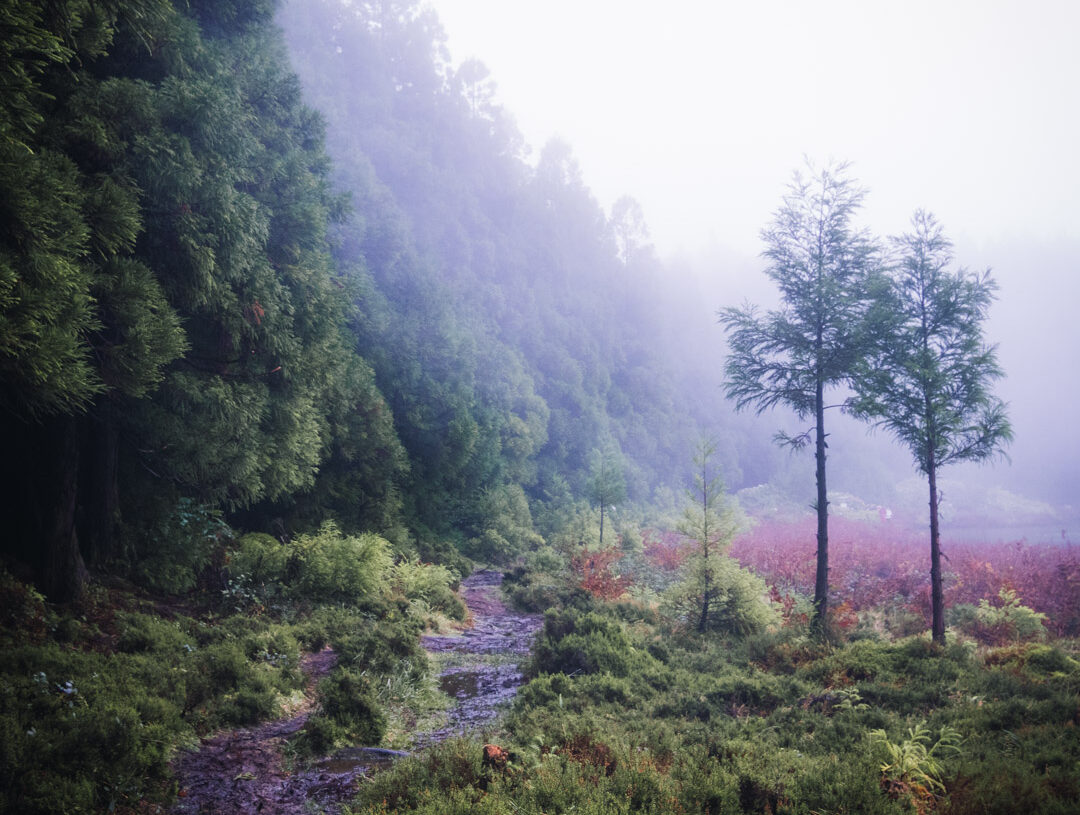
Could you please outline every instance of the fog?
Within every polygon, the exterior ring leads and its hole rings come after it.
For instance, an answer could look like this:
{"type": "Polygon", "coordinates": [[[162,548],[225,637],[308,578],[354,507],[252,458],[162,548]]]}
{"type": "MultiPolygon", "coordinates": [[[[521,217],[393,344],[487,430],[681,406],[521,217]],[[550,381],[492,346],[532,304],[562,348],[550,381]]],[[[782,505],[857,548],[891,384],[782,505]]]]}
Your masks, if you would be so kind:
{"type": "MultiPolygon", "coordinates": [[[[586,182],[605,208],[625,193],[641,201],[657,251],[672,272],[672,285],[695,289],[716,348],[723,349],[723,334],[710,317],[715,308],[748,300],[767,304],[773,293],[762,271],[760,231],[778,206],[786,184],[805,157],[852,161],[852,173],[869,191],[860,222],[879,235],[900,233],[917,206],[935,213],[954,242],[958,263],[976,269],[991,267],[1001,288],[987,328],[1007,375],[996,391],[1009,402],[1016,437],[1005,463],[947,470],[945,478],[1055,504],[1052,522],[1074,527],[1080,441],[1074,410],[1080,330],[1076,318],[1080,185],[1080,113],[1074,100],[1080,57],[1073,40],[1080,27],[1080,6],[1070,2],[918,2],[886,5],[855,2],[667,3],[563,0],[527,5],[486,0],[436,0],[430,4],[443,22],[453,62],[475,56],[490,68],[502,104],[511,112],[535,153],[553,135],[571,144],[586,182]]],[[[864,441],[864,429],[839,426],[833,453],[839,459],[850,436],[853,453],[886,462],[898,481],[912,476],[907,456],[884,436],[864,441]]]]}

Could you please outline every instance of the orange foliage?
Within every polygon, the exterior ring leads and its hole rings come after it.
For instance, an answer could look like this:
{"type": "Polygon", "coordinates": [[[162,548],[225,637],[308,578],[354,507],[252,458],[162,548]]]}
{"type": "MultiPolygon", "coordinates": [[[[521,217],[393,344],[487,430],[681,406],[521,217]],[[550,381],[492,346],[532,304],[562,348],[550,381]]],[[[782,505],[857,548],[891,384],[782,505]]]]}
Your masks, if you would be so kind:
{"type": "Polygon", "coordinates": [[[611,567],[623,558],[623,552],[617,547],[610,547],[595,552],[585,551],[572,557],[572,567],[580,577],[580,586],[594,596],[606,600],[613,600],[623,595],[633,582],[629,576],[614,574],[611,567]]]}

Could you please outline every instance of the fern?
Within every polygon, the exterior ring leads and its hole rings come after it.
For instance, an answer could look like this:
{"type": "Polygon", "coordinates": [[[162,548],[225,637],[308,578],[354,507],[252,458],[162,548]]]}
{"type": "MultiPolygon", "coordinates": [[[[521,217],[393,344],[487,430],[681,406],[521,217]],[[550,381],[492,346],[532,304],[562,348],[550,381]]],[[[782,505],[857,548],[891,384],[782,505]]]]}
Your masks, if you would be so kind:
{"type": "Polygon", "coordinates": [[[945,792],[942,761],[943,756],[960,754],[963,741],[960,733],[952,727],[944,726],[939,730],[937,740],[932,742],[932,733],[923,721],[908,729],[908,738],[898,743],[892,743],[883,729],[877,729],[870,732],[870,742],[884,746],[888,760],[880,765],[882,787],[894,798],[906,797],[918,812],[923,813],[932,808],[937,797],[945,792]]]}

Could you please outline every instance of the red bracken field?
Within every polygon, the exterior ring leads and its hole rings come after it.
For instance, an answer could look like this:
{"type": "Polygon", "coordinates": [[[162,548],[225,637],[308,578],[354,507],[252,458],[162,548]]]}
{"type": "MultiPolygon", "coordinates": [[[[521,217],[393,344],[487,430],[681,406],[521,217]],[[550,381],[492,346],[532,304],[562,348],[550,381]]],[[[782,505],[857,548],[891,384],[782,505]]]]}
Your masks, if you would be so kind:
{"type": "MultiPolygon", "coordinates": [[[[1059,636],[1076,636],[1080,631],[1080,548],[1067,541],[1055,544],[951,542],[946,539],[942,542],[946,605],[977,604],[982,598],[996,604],[1001,589],[1012,589],[1026,606],[1048,615],[1045,624],[1050,632],[1059,636]]],[[[830,518],[830,585],[834,599],[858,612],[902,601],[914,611],[929,613],[929,535],[890,524],[830,518]]],[[[814,519],[795,522],[759,522],[735,540],[729,552],[743,565],[754,570],[779,589],[791,589],[809,595],[813,591],[816,543],[814,519]]]]}
{"type": "MultiPolygon", "coordinates": [[[[975,604],[984,599],[996,606],[1002,589],[1013,590],[1023,604],[1046,615],[1046,630],[1057,636],[1080,636],[1080,547],[1067,541],[1033,544],[1023,541],[989,543],[948,541],[942,540],[946,605],[975,604]]],[[[929,533],[909,529],[889,521],[871,522],[834,517],[830,519],[830,585],[834,604],[854,612],[899,605],[924,616],[929,614],[929,533]]],[[[743,565],[755,571],[774,587],[776,598],[791,592],[813,595],[816,543],[814,518],[793,522],[759,521],[735,539],[729,553],[743,565]]],[[[654,567],[666,571],[675,570],[686,556],[686,545],[676,533],[649,532],[645,540],[645,556],[654,567]]]]}

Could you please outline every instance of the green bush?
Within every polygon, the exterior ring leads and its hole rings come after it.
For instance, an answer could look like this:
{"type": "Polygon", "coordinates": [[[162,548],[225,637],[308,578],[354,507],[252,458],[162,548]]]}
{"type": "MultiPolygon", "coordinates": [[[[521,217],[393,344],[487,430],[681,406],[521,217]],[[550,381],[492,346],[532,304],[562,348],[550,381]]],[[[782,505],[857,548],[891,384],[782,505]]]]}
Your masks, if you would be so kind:
{"type": "Polygon", "coordinates": [[[323,754],[343,744],[377,746],[381,741],[386,729],[386,719],[378,704],[375,692],[365,673],[346,668],[338,668],[318,683],[319,709],[306,721],[299,743],[302,750],[311,754],[323,754]]]}
{"type": "Polygon", "coordinates": [[[402,560],[392,567],[390,573],[390,581],[394,590],[411,601],[420,601],[429,609],[443,614],[455,620],[465,620],[466,611],[464,604],[451,588],[459,583],[459,576],[442,565],[426,564],[411,560],[402,560]]]}
{"type": "MultiPolygon", "coordinates": [[[[711,560],[711,581],[709,611],[706,622],[707,630],[743,636],[759,633],[771,627],[779,627],[781,620],[780,611],[768,600],[769,589],[764,581],[729,557],[722,556],[711,560]]],[[[702,610],[704,590],[699,576],[691,574],[673,585],[664,594],[663,610],[686,627],[692,628],[698,626],[702,610]]]]}
{"type": "Polygon", "coordinates": [[[84,812],[105,811],[123,802],[133,803],[149,785],[166,777],[168,745],[182,727],[178,705],[165,688],[164,675],[171,669],[149,657],[107,656],[70,650],[52,643],[8,650],[0,680],[0,811],[26,813],[84,812]],[[155,681],[132,680],[141,669],[153,674],[155,681]]]}
{"type": "Polygon", "coordinates": [[[136,554],[132,576],[139,584],[152,591],[174,594],[188,591],[195,587],[199,575],[212,563],[214,556],[232,537],[232,532],[223,519],[219,509],[199,504],[188,498],[179,498],[170,510],[151,515],[143,526],[127,529],[125,536],[134,543],[131,547],[136,554]]]}
{"type": "Polygon", "coordinates": [[[1046,636],[1046,630],[1044,626],[1046,615],[1021,604],[1020,600],[1015,591],[1008,588],[1002,588],[999,592],[999,605],[995,606],[985,599],[980,599],[976,613],[976,622],[981,628],[982,638],[998,642],[1010,639],[1016,641],[1043,640],[1046,636]]]}
{"type": "Polygon", "coordinates": [[[175,622],[165,620],[159,617],[140,613],[132,613],[118,612],[115,619],[118,634],[116,644],[117,650],[127,653],[143,653],[176,654],[193,649],[194,638],[188,634],[175,622]]]}
{"type": "Polygon", "coordinates": [[[268,595],[275,595],[280,589],[281,584],[285,581],[290,554],[289,547],[269,535],[261,533],[248,533],[238,539],[235,546],[229,554],[228,567],[230,574],[234,578],[244,577],[253,586],[268,595]]]}
{"type": "Polygon", "coordinates": [[[545,617],[544,628],[533,649],[533,655],[528,672],[531,677],[544,673],[563,673],[569,675],[599,673],[608,673],[614,676],[629,676],[632,671],[645,671],[658,665],[655,659],[646,651],[634,646],[619,623],[593,612],[582,613],[574,610],[548,611],[545,617]]]}
{"type": "Polygon", "coordinates": [[[316,534],[300,536],[292,546],[289,568],[297,574],[290,588],[294,595],[316,602],[344,602],[361,605],[368,605],[377,602],[385,585],[386,576],[392,563],[389,543],[376,535],[368,533],[356,536],[343,536],[332,522],[326,522],[316,534]]]}
{"type": "MultiPolygon", "coordinates": [[[[459,551],[451,542],[440,539],[430,539],[426,537],[421,537],[412,544],[411,549],[415,550],[415,555],[421,562],[438,564],[446,567],[458,575],[470,575],[475,567],[472,561],[459,551]]],[[[403,547],[404,551],[409,551],[410,547],[403,547]]]]}

